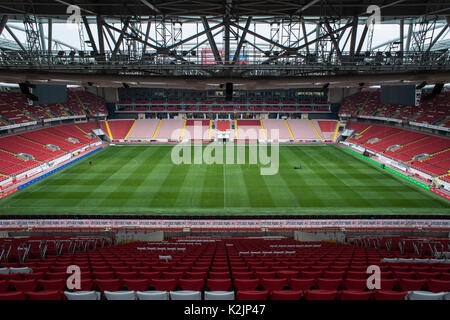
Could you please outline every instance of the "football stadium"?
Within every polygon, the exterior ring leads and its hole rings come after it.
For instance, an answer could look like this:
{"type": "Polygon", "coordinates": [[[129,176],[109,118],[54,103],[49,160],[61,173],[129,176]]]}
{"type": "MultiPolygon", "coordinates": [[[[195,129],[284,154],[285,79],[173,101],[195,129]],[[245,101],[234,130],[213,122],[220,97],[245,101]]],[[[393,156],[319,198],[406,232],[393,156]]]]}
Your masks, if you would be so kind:
{"type": "MultiPolygon", "coordinates": [[[[263,317],[264,306],[276,305],[275,300],[297,300],[299,304],[311,300],[450,300],[450,7],[446,1],[420,2],[415,0],[355,2],[350,0],[222,1],[99,0],[61,1],[30,0],[14,2],[0,1],[0,300],[184,300],[180,306],[191,306],[177,315],[195,315],[201,305],[212,301],[259,300],[247,312],[263,317]]],[[[212,308],[209,317],[233,316],[212,308]]]]}

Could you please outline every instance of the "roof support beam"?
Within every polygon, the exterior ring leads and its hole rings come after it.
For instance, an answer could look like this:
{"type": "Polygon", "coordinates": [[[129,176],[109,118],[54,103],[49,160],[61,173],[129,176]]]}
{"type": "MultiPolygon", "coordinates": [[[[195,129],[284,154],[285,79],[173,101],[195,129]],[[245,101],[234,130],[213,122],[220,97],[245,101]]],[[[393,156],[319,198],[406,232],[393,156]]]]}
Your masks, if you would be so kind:
{"type": "MultiPolygon", "coordinates": [[[[160,50],[163,48],[154,45],[150,43],[147,41],[142,40],[141,38],[127,32],[125,32],[124,35],[125,35],[129,38],[134,39],[134,40],[147,45],[147,46],[152,48],[156,50],[160,50]]],[[[109,28],[112,30],[120,33],[122,30],[115,27],[104,22],[103,24],[108,28],[109,28]]]]}
{"type": "Polygon", "coordinates": [[[89,26],[89,23],[86,16],[83,16],[82,18],[85,28],[87,32],[90,43],[95,54],[98,54],[98,52],[96,44],[92,34],[91,30],[89,26]]]}
{"type": "Polygon", "coordinates": [[[146,0],[140,0],[140,1],[155,12],[160,15],[163,13],[156,7],[148,1],[146,0]]]}
{"type": "Polygon", "coordinates": [[[427,49],[426,52],[430,52],[431,48],[433,47],[443,34],[445,33],[449,26],[450,25],[446,24],[439,33],[433,40],[427,49]]]}
{"type": "Polygon", "coordinates": [[[411,42],[413,31],[414,25],[411,21],[409,24],[407,39],[406,46],[406,50],[404,51],[409,52],[410,50],[411,42]]]}
{"type": "Polygon", "coordinates": [[[312,1],[300,8],[293,14],[295,15],[301,13],[303,11],[304,11],[318,2],[322,0],[312,0],[312,1]]]}
{"type": "MultiPolygon", "coordinates": [[[[118,39],[115,45],[113,52],[112,51],[112,56],[115,56],[119,50],[120,47],[123,41],[124,36],[129,24],[131,18],[127,17],[124,24],[122,31],[120,34],[118,39]]],[[[106,29],[109,30],[109,28],[106,29]]]]}
{"type": "Polygon", "coordinates": [[[201,18],[204,29],[207,31],[206,33],[210,46],[215,58],[216,63],[222,63],[222,59],[221,58],[217,47],[213,35],[212,37],[211,31],[209,27],[208,21],[207,21],[206,17],[202,16],[201,18]]]}
{"type": "MultiPolygon", "coordinates": [[[[247,32],[251,35],[262,40],[282,49],[285,50],[289,49],[289,48],[282,45],[267,38],[259,34],[248,29],[247,28],[247,32]]],[[[237,28],[243,30],[245,30],[245,28],[235,23],[231,22],[232,25],[237,28]]]]}
{"type": "MultiPolygon", "coordinates": [[[[305,21],[303,18],[301,22],[302,26],[303,38],[305,43],[309,42],[308,41],[308,35],[306,31],[306,28],[305,21]]],[[[306,50],[307,54],[311,53],[309,51],[309,46],[306,46],[306,50]]]]}
{"type": "Polygon", "coordinates": [[[170,50],[183,44],[199,37],[205,34],[207,34],[208,30],[210,32],[224,25],[223,21],[218,24],[208,29],[203,30],[203,31],[196,34],[180,41],[166,48],[170,50]]]}
{"type": "Polygon", "coordinates": [[[229,25],[230,18],[229,16],[225,16],[224,19],[224,41],[225,43],[224,48],[224,64],[230,64],[230,23],[229,25]]]}
{"type": "MultiPolygon", "coordinates": [[[[281,54],[277,56],[271,57],[263,62],[263,64],[268,63],[271,61],[291,55],[297,55],[301,57],[305,57],[298,53],[298,51],[312,44],[316,43],[316,45],[321,40],[325,38],[329,37],[329,34],[324,34],[324,35],[316,37],[317,38],[300,46],[295,48],[291,48],[282,54],[281,54]]],[[[334,34],[336,33],[345,31],[351,24],[351,22],[331,32],[334,34]]],[[[316,29],[319,30],[319,28],[316,29]]]]}
{"type": "Polygon", "coordinates": [[[22,50],[22,51],[27,52],[27,51],[23,45],[20,41],[16,36],[12,30],[7,26],[9,25],[5,25],[5,28],[12,37],[22,50]]]}
{"type": "Polygon", "coordinates": [[[1,20],[0,23],[0,35],[1,35],[5,27],[8,20],[8,15],[3,15],[1,20]]]}
{"type": "Polygon", "coordinates": [[[403,56],[404,48],[404,19],[401,19],[400,22],[400,51],[403,56]]]}
{"type": "Polygon", "coordinates": [[[52,19],[48,19],[48,39],[47,37],[48,45],[48,51],[50,56],[52,49],[52,39],[53,33],[52,35],[53,26],[52,22],[54,21],[52,19]]]}
{"type": "Polygon", "coordinates": [[[97,19],[97,30],[99,45],[99,54],[103,56],[104,54],[105,56],[104,36],[103,31],[103,21],[102,17],[98,15],[96,21],[97,19]]]}
{"type": "Polygon", "coordinates": [[[356,55],[359,55],[360,53],[364,42],[368,31],[368,26],[369,25],[365,24],[362,35],[361,35],[359,43],[356,51],[356,55]]]}
{"type": "Polygon", "coordinates": [[[242,33],[241,37],[236,50],[233,60],[233,65],[234,63],[235,65],[239,58],[240,52],[245,41],[246,36],[250,26],[252,19],[252,17],[248,17],[244,30],[242,33]]]}
{"type": "Polygon", "coordinates": [[[326,19],[325,21],[325,26],[327,30],[329,36],[332,42],[337,54],[340,59],[342,58],[342,54],[337,41],[335,37],[334,36],[335,31],[333,31],[328,21],[326,19]]]}
{"type": "Polygon", "coordinates": [[[353,17],[351,34],[350,51],[350,56],[354,56],[355,52],[356,41],[358,26],[358,17],[356,16],[354,17],[353,17]]]}
{"type": "Polygon", "coordinates": [[[147,44],[149,37],[151,24],[151,20],[149,19],[147,23],[147,26],[144,40],[143,49],[143,53],[145,53],[147,45],[147,44]]]}

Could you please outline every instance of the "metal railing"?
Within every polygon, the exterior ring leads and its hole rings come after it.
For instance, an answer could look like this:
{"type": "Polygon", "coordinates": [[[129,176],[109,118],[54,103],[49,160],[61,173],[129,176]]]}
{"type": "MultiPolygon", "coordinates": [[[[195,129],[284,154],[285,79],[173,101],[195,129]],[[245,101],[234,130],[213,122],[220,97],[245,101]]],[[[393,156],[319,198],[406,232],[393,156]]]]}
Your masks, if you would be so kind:
{"type": "Polygon", "coordinates": [[[437,70],[450,70],[450,54],[448,50],[424,52],[367,52],[353,56],[348,52],[343,52],[339,55],[334,51],[315,53],[308,53],[301,51],[288,55],[279,51],[255,52],[247,55],[236,64],[232,64],[232,57],[229,63],[216,63],[211,57],[205,58],[200,49],[180,52],[175,51],[161,52],[152,51],[140,52],[119,52],[115,54],[111,51],[106,51],[103,55],[97,54],[93,51],[52,51],[28,52],[13,50],[1,50],[0,55],[0,69],[39,69],[66,70],[75,69],[90,70],[115,69],[125,71],[154,71],[160,73],[164,71],[175,76],[178,71],[185,75],[204,74],[208,71],[242,71],[244,76],[273,75],[276,70],[284,75],[305,72],[327,72],[339,70],[346,71],[356,70],[361,71],[365,70],[385,72],[394,71],[437,70]]]}

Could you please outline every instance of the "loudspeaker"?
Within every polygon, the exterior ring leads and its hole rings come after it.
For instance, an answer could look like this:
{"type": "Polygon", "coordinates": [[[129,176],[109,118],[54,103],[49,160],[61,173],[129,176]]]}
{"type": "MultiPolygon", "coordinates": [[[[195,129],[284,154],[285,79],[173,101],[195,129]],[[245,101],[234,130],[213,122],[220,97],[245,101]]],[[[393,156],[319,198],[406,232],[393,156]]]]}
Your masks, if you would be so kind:
{"type": "Polygon", "coordinates": [[[227,101],[232,100],[233,92],[233,83],[228,83],[230,82],[226,83],[225,88],[225,98],[227,101]]]}
{"type": "Polygon", "coordinates": [[[436,83],[431,93],[423,97],[423,100],[430,100],[434,98],[439,94],[440,94],[444,86],[444,83],[436,83]]]}
{"type": "Polygon", "coordinates": [[[26,96],[29,99],[33,101],[37,101],[39,100],[37,96],[33,95],[30,90],[30,88],[35,88],[35,85],[30,84],[29,82],[24,82],[26,83],[19,83],[19,86],[22,94],[26,96]]]}

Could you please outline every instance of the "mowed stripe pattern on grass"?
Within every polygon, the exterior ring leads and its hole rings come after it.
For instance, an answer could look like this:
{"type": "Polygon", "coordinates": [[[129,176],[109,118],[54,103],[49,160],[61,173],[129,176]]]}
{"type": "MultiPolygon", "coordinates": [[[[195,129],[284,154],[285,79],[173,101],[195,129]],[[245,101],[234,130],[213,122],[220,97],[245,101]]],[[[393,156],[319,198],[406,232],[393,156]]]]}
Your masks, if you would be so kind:
{"type": "Polygon", "coordinates": [[[246,164],[173,164],[171,158],[172,146],[112,146],[22,190],[0,201],[1,214],[124,214],[181,215],[223,215],[227,214],[248,215],[347,214],[450,214],[449,202],[413,184],[383,170],[335,146],[329,145],[309,146],[280,146],[280,165],[277,175],[260,175],[260,165],[248,164],[248,148],[246,148],[246,164]],[[302,169],[293,169],[300,164],[302,169]],[[90,167],[89,160],[94,163],[90,167]]]}

